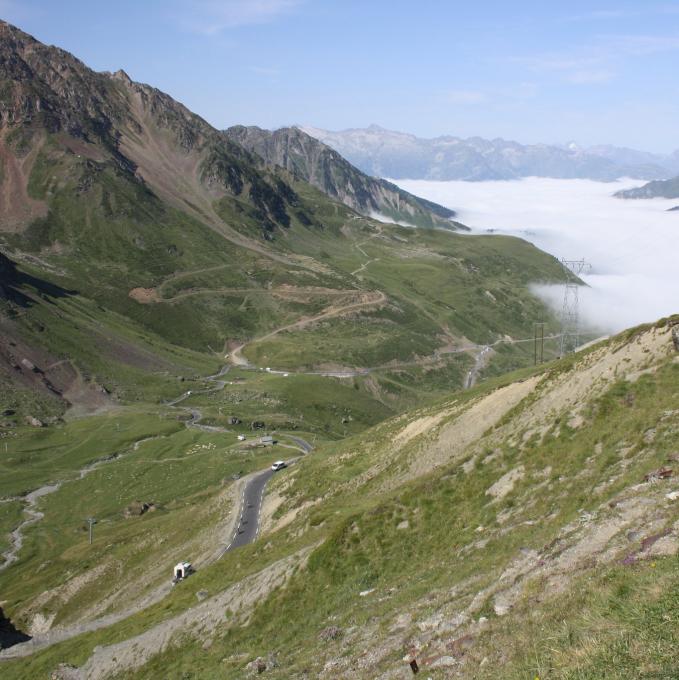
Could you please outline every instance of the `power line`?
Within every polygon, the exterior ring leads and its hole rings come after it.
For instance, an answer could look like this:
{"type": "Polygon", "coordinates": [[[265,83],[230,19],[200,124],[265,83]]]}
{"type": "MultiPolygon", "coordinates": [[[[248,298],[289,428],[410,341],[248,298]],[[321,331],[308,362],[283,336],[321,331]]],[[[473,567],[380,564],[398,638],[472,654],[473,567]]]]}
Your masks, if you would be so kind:
{"type": "Polygon", "coordinates": [[[561,316],[561,325],[560,356],[562,357],[574,351],[579,345],[579,290],[580,284],[576,277],[578,277],[585,272],[589,271],[590,266],[584,259],[578,260],[561,260],[561,265],[573,276],[568,276],[564,285],[564,295],[561,316]]]}
{"type": "Polygon", "coordinates": [[[534,366],[543,363],[544,359],[544,342],[545,336],[544,334],[545,322],[534,322],[534,366]]]}

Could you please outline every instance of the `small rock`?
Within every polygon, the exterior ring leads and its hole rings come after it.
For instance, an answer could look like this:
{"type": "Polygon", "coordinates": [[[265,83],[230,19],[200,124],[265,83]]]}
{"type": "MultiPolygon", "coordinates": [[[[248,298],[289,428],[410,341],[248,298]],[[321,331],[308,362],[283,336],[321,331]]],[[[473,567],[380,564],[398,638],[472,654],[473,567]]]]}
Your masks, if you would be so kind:
{"type": "Polygon", "coordinates": [[[50,680],[77,680],[80,676],[79,669],[76,667],[69,664],[62,663],[50,674],[50,680]]]}
{"type": "Polygon", "coordinates": [[[199,601],[201,601],[205,600],[208,596],[209,595],[208,591],[204,590],[200,590],[196,592],[196,596],[199,601]]]}
{"type": "Polygon", "coordinates": [[[449,656],[445,655],[447,656],[442,656],[437,659],[430,664],[429,664],[431,668],[438,667],[446,667],[455,666],[461,663],[453,656],[449,656]]]}
{"type": "Polygon", "coordinates": [[[679,491],[674,491],[667,493],[665,496],[668,500],[673,501],[677,500],[679,497],[679,491]]]}
{"type": "Polygon", "coordinates": [[[456,658],[460,658],[473,646],[474,640],[474,636],[467,634],[451,642],[446,645],[455,659],[456,658]]]}
{"type": "Polygon", "coordinates": [[[44,423],[38,419],[32,416],[26,416],[26,422],[31,426],[40,428],[44,426],[44,423]]]}
{"type": "Polygon", "coordinates": [[[374,592],[376,590],[373,588],[359,592],[359,596],[364,597],[374,592]]]}
{"type": "Polygon", "coordinates": [[[676,555],[679,550],[679,541],[673,536],[668,535],[660,538],[648,550],[648,555],[655,557],[676,555]]]}
{"type": "Polygon", "coordinates": [[[257,657],[256,659],[250,662],[246,666],[246,670],[252,673],[261,674],[267,670],[267,665],[265,660],[261,657],[257,657]]]}
{"type": "Polygon", "coordinates": [[[443,615],[440,613],[434,615],[427,619],[417,622],[416,624],[420,631],[424,632],[437,629],[441,624],[443,620],[443,615]]]}
{"type": "Polygon", "coordinates": [[[342,629],[336,626],[329,626],[324,629],[320,632],[318,636],[321,640],[326,642],[337,639],[342,635],[342,629]]]}
{"type": "Polygon", "coordinates": [[[507,614],[509,610],[509,607],[505,605],[497,604],[495,605],[494,606],[494,610],[497,616],[503,616],[507,614]]]}
{"type": "Polygon", "coordinates": [[[403,520],[396,526],[397,530],[407,530],[409,527],[409,521],[407,520],[403,520]]]}
{"type": "Polygon", "coordinates": [[[644,482],[650,482],[668,478],[673,476],[673,472],[672,468],[666,467],[662,467],[658,469],[649,473],[644,476],[644,482]]]}

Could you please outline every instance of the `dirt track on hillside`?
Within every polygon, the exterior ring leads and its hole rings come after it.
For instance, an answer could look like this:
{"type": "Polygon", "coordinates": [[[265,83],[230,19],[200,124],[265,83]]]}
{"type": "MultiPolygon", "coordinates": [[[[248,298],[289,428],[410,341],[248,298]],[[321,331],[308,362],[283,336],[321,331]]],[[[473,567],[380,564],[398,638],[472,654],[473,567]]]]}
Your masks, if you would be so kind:
{"type": "Polygon", "coordinates": [[[382,304],[386,302],[387,298],[386,294],[380,291],[361,293],[361,301],[341,306],[332,305],[318,315],[308,317],[304,317],[295,322],[278,328],[264,335],[242,344],[231,351],[228,356],[235,365],[248,366],[249,362],[241,355],[242,349],[248,345],[268,340],[285,331],[297,330],[314,323],[355,311],[369,307],[382,304]]]}

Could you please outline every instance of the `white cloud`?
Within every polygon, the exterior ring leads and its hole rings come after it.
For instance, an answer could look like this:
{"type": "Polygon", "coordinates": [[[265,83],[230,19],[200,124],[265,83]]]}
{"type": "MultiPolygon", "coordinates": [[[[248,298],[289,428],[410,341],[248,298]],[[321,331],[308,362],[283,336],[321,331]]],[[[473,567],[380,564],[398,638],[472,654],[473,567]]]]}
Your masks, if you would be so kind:
{"type": "Polygon", "coordinates": [[[604,69],[593,69],[589,70],[586,69],[574,71],[567,76],[568,81],[575,84],[595,84],[607,82],[613,79],[615,75],[612,71],[604,69]]]}
{"type": "Polygon", "coordinates": [[[585,21],[607,21],[619,19],[627,19],[648,16],[653,16],[674,15],[679,14],[679,6],[666,4],[658,5],[646,4],[633,9],[612,9],[594,10],[566,17],[566,21],[572,21],[576,22],[585,21]]]}
{"type": "Polygon", "coordinates": [[[446,93],[446,98],[450,104],[475,104],[487,101],[488,97],[484,92],[473,90],[451,90],[446,93]]]}
{"type": "Polygon", "coordinates": [[[566,21],[572,21],[576,22],[585,21],[610,20],[632,18],[642,15],[645,11],[638,9],[630,10],[626,9],[612,10],[608,9],[606,10],[595,10],[567,17],[566,21]]]}
{"type": "Polygon", "coordinates": [[[216,34],[224,30],[247,25],[267,23],[293,10],[306,0],[201,0],[196,2],[186,3],[182,2],[180,8],[175,13],[179,22],[185,27],[193,31],[210,35],[216,34]]]}
{"type": "MultiPolygon", "coordinates": [[[[642,184],[636,180],[622,180],[611,184],[585,180],[561,180],[541,178],[528,178],[519,181],[491,182],[435,182],[423,180],[400,180],[395,182],[406,190],[457,210],[460,221],[479,230],[491,229],[525,238],[558,258],[575,259],[584,258],[593,265],[592,272],[583,278],[590,287],[580,292],[581,310],[584,321],[593,328],[612,332],[679,312],[679,278],[676,273],[676,255],[679,251],[679,213],[666,210],[679,204],[679,199],[627,200],[613,198],[612,194],[619,189],[642,184]]],[[[539,293],[558,310],[562,294],[561,287],[541,287],[539,293]]]]}
{"type": "Polygon", "coordinates": [[[616,55],[629,56],[642,56],[659,53],[675,51],[679,50],[679,34],[663,35],[654,35],[632,34],[630,35],[602,35],[598,38],[601,42],[603,49],[612,56],[616,55]]]}
{"type": "Polygon", "coordinates": [[[280,71],[274,67],[268,67],[256,66],[252,65],[254,66],[250,66],[250,71],[258,75],[271,77],[279,75],[280,71]]]}
{"type": "Polygon", "coordinates": [[[564,81],[576,84],[602,83],[611,80],[627,61],[659,53],[679,51],[679,33],[677,34],[598,34],[592,44],[579,45],[566,52],[552,52],[511,58],[513,62],[524,66],[534,73],[558,73],[564,81]]]}

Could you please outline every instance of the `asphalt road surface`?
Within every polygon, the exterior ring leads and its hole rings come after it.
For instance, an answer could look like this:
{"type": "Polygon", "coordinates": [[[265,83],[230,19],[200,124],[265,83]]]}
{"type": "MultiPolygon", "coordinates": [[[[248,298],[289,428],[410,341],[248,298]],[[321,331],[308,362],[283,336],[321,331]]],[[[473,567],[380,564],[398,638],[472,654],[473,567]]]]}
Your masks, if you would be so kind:
{"type": "Polygon", "coordinates": [[[270,468],[253,477],[245,487],[241,501],[239,520],[232,540],[224,552],[246,545],[254,541],[257,537],[259,526],[259,517],[264,489],[268,481],[275,473],[270,468]]]}
{"type": "Polygon", "coordinates": [[[289,440],[293,441],[296,445],[300,447],[305,454],[307,454],[311,452],[314,446],[302,438],[296,436],[290,435],[286,435],[289,440]]]}
{"type": "MultiPolygon", "coordinates": [[[[253,476],[245,487],[240,503],[239,518],[232,540],[221,554],[253,542],[257,538],[259,529],[259,518],[265,486],[269,480],[276,472],[269,468],[253,476]]],[[[313,450],[312,444],[297,436],[285,435],[291,440],[306,454],[313,450]]],[[[288,460],[288,464],[293,464],[297,459],[288,460]]],[[[277,474],[286,474],[283,469],[277,474]]]]}

